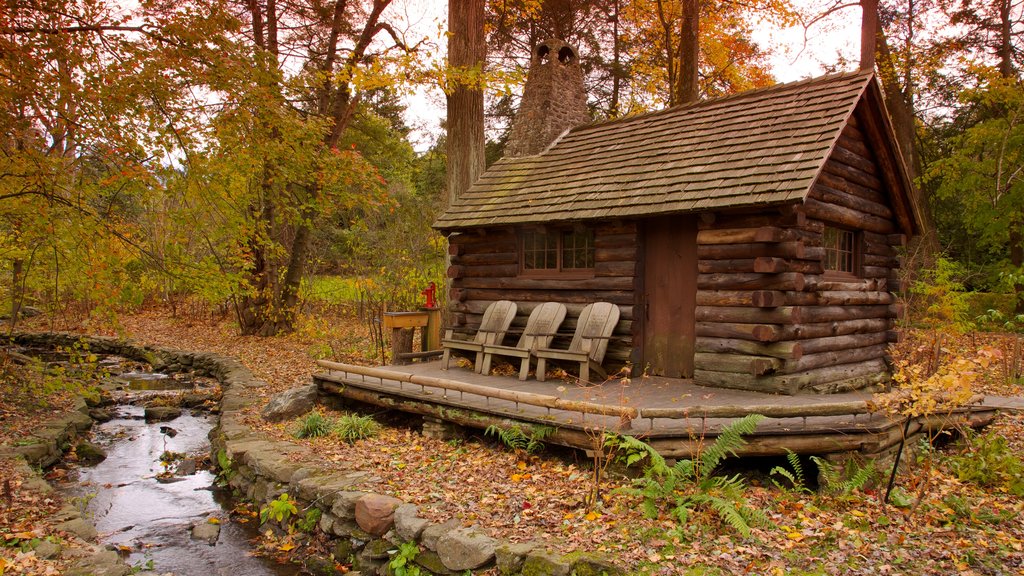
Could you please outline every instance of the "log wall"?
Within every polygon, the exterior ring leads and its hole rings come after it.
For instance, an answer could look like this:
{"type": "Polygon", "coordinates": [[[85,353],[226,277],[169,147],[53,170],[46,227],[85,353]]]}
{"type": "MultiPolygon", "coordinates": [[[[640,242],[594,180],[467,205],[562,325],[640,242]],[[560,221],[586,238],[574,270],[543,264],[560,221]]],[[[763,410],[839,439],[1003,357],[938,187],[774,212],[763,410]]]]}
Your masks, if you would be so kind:
{"type": "MultiPolygon", "coordinates": [[[[828,393],[868,387],[889,381],[887,345],[895,340],[899,262],[898,251],[905,242],[889,199],[888,180],[864,137],[864,120],[850,120],[806,200],[786,206],[701,214],[698,224],[694,377],[698,384],[791,394],[806,392],[828,393]],[[827,225],[856,231],[860,249],[857,275],[824,271],[823,233],[827,225]]],[[[618,305],[622,314],[604,361],[610,372],[635,357],[641,348],[641,317],[634,322],[634,309],[642,311],[643,221],[604,221],[594,227],[596,264],[593,278],[528,278],[519,274],[517,236],[514,227],[471,231],[450,236],[451,328],[467,336],[475,333],[487,304],[504,298],[518,303],[519,312],[505,343],[514,343],[534,306],[547,301],[565,302],[569,313],[553,346],[566,347],[581,309],[590,302],[607,301],[618,305]]]]}
{"type": "Polygon", "coordinates": [[[606,353],[605,366],[612,370],[629,361],[633,346],[633,320],[636,276],[640,252],[636,223],[602,223],[595,228],[595,265],[593,278],[541,278],[520,276],[518,265],[518,241],[515,228],[488,229],[483,232],[471,231],[449,237],[450,266],[447,274],[453,280],[450,301],[451,315],[449,321],[456,332],[468,336],[476,333],[487,305],[496,300],[510,300],[518,304],[517,316],[506,339],[506,344],[514,345],[533,307],[552,300],[567,306],[567,315],[552,346],[559,348],[567,348],[582,308],[591,302],[604,301],[616,304],[620,310],[620,320],[606,353]]]}
{"type": "Polygon", "coordinates": [[[695,380],[702,384],[793,394],[801,392],[835,392],[879,384],[889,378],[886,348],[896,338],[893,330],[898,311],[894,291],[898,290],[898,249],[904,242],[890,205],[884,177],[864,137],[859,121],[855,117],[846,127],[831,158],[804,203],[753,214],[720,214],[702,219],[698,236],[698,277],[695,380]],[[857,231],[860,247],[859,274],[847,275],[824,271],[823,231],[827,225],[857,231]]]}

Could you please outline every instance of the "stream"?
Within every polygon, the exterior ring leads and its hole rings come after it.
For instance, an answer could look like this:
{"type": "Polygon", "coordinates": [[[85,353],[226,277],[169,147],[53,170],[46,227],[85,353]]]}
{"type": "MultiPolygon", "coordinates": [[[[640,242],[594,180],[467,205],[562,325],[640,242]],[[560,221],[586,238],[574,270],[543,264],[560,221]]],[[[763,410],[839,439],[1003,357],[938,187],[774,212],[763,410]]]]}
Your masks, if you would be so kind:
{"type": "Polygon", "coordinates": [[[104,544],[118,547],[130,565],[179,576],[202,575],[290,576],[299,573],[298,568],[253,556],[250,540],[257,536],[256,522],[240,523],[229,520],[229,512],[234,505],[229,495],[215,486],[215,475],[203,465],[210,451],[208,433],[216,424],[216,418],[202,409],[183,409],[180,416],[164,422],[145,422],[143,403],[153,403],[155,398],[199,389],[191,380],[141,372],[127,372],[113,378],[117,389],[112,395],[117,403],[105,408],[112,419],[93,426],[92,441],[106,453],[107,458],[93,466],[72,466],[57,487],[65,496],[86,507],[86,516],[96,527],[104,544]],[[214,544],[192,538],[192,526],[216,530],[211,524],[220,527],[214,544]]]}

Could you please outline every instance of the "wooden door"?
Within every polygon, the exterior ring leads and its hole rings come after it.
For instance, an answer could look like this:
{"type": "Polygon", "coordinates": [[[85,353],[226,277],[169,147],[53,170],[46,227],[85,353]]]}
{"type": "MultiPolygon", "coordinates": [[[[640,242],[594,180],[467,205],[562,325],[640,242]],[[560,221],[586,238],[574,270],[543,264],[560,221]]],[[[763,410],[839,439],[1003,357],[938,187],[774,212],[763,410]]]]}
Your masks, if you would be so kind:
{"type": "Polygon", "coordinates": [[[696,217],[683,215],[652,219],[643,222],[644,240],[644,307],[643,360],[649,374],[677,378],[692,378],[694,363],[696,286],[697,274],[696,236],[697,232],[696,217]]]}

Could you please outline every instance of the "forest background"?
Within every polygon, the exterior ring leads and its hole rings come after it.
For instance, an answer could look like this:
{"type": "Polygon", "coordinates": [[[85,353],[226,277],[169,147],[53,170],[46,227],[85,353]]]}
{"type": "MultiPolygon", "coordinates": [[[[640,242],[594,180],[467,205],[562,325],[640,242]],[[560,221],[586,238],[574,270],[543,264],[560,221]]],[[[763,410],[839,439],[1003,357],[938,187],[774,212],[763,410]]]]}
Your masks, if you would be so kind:
{"type": "MultiPolygon", "coordinates": [[[[448,65],[444,23],[424,35],[422,6],[400,0],[147,0],[134,4],[96,0],[3,1],[0,13],[0,305],[12,315],[30,306],[83,327],[117,328],[119,314],[158,303],[177,315],[196,310],[230,317],[242,334],[272,335],[310,329],[326,310],[358,310],[373,318],[382,309],[412,309],[429,281],[444,287],[445,241],[429,227],[447,201],[448,138],[443,128],[423,153],[413,149],[402,97],[430,85],[450,96],[463,88],[486,93],[486,163],[500,158],[533,46],[547,37],[560,37],[579,47],[594,120],[613,118],[772,84],[774,47],[754,42],[756,27],[796,27],[817,35],[828,17],[878,22],[874,58],[891,116],[929,219],[928,235],[905,260],[916,264],[916,290],[927,314],[944,321],[1021,329],[1024,324],[1024,93],[1020,78],[1024,54],[1024,6],[1011,0],[914,0],[806,5],[790,0],[721,1],[663,0],[455,0],[454,9],[482,8],[487,53],[485,66],[448,65]]],[[[859,65],[837,56],[825,71],[852,70],[859,65]]]]}

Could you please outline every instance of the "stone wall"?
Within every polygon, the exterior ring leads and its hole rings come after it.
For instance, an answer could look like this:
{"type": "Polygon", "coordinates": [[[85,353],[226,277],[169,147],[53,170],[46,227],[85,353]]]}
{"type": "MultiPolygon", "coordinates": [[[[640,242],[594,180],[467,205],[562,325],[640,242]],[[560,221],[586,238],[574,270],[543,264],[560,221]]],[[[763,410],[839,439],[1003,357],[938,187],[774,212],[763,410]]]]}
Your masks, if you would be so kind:
{"type": "MultiPolygon", "coordinates": [[[[373,481],[372,472],[356,469],[355,463],[326,463],[307,446],[273,439],[245,424],[245,409],[261,401],[260,388],[266,386],[238,361],[222,355],[145,348],[123,340],[108,338],[88,338],[91,352],[113,354],[148,362],[157,370],[173,371],[194,370],[197,374],[214,377],[221,383],[223,394],[219,424],[210,435],[214,463],[226,459],[231,465],[221,473],[235,491],[262,507],[286,492],[301,512],[316,508],[321,512],[318,528],[332,538],[332,557],[303,556],[306,570],[317,575],[341,574],[334,563],[353,564],[349,575],[392,574],[387,565],[400,544],[414,542],[420,550],[414,561],[428,574],[459,574],[469,570],[496,568],[502,575],[587,574],[614,576],[623,572],[603,556],[575,553],[565,557],[547,550],[542,542],[513,544],[491,538],[481,529],[453,520],[436,524],[418,516],[418,507],[387,495],[377,494],[366,487],[373,481]]],[[[19,334],[14,339],[18,344],[43,347],[70,346],[82,338],[74,334],[19,334]]]]}

